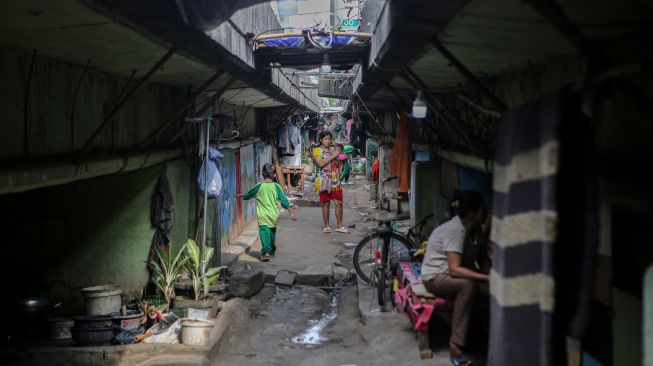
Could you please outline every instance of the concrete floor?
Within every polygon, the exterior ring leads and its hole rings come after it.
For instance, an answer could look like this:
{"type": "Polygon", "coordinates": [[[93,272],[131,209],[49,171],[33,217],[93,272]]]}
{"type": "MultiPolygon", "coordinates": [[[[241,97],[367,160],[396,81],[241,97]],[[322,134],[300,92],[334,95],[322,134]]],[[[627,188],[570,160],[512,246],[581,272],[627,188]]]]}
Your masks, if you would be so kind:
{"type": "MultiPolygon", "coordinates": [[[[361,321],[359,303],[368,304],[374,299],[361,299],[356,285],[354,280],[334,293],[325,291],[316,287],[295,285],[291,288],[280,288],[268,283],[260,293],[249,299],[238,299],[239,303],[230,322],[230,329],[217,358],[213,360],[213,365],[437,365],[450,365],[445,341],[440,340],[433,359],[421,360],[409,322],[405,314],[393,313],[377,313],[361,321]],[[313,337],[319,338],[318,343],[308,340],[306,329],[324,326],[313,337]]],[[[241,255],[230,267],[233,271],[248,266],[262,269],[269,275],[273,275],[279,270],[291,270],[300,274],[321,273],[341,273],[351,268],[351,254],[354,249],[345,249],[343,242],[358,242],[367,232],[367,228],[374,225],[373,221],[364,221],[372,210],[373,203],[369,201],[369,188],[361,182],[355,186],[345,186],[345,225],[355,224],[356,228],[349,234],[323,234],[320,207],[299,207],[298,213],[299,221],[291,222],[287,214],[283,214],[278,229],[278,248],[276,257],[266,264],[257,261],[261,244],[255,244],[250,253],[241,255]]]]}

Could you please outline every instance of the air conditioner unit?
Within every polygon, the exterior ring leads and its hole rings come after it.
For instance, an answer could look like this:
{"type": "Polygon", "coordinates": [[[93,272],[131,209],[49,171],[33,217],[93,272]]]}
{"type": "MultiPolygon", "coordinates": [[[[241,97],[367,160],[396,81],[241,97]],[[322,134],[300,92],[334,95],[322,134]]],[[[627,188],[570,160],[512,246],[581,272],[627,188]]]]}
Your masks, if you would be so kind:
{"type": "Polygon", "coordinates": [[[332,74],[325,76],[320,76],[318,87],[318,97],[324,97],[340,99],[349,99],[353,93],[353,89],[351,81],[347,78],[329,77],[334,74],[332,74]]]}

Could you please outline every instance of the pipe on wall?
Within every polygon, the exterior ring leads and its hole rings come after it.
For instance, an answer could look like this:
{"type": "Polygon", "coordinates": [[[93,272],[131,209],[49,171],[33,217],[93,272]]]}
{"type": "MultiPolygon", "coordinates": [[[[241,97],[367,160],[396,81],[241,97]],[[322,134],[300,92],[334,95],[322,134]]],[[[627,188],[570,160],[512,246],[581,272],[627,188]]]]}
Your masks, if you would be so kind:
{"type": "Polygon", "coordinates": [[[137,170],[179,158],[182,154],[182,149],[167,149],[165,150],[156,150],[151,152],[104,158],[91,159],[78,163],[72,161],[62,160],[54,162],[17,166],[0,169],[0,194],[18,193],[40,188],[70,183],[79,180],[117,173],[137,170]]]}

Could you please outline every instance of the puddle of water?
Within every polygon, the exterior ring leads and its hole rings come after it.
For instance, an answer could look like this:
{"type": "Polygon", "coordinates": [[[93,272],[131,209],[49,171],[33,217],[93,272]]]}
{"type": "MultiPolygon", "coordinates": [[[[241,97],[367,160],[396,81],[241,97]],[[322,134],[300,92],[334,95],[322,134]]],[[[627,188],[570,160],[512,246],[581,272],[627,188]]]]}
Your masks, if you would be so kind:
{"type": "Polygon", "coordinates": [[[344,284],[336,284],[335,288],[331,293],[331,303],[328,313],[323,313],[320,319],[309,321],[309,327],[298,335],[290,339],[291,343],[308,348],[312,348],[328,342],[328,338],[322,334],[325,329],[331,322],[337,318],[338,296],[343,285],[344,284]]]}

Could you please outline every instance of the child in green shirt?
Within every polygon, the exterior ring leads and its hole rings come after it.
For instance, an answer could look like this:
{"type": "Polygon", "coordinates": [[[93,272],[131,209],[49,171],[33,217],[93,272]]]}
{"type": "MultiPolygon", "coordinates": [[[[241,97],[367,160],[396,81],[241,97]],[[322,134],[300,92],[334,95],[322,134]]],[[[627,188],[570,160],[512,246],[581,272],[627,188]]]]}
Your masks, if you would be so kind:
{"type": "Polygon", "coordinates": [[[261,256],[261,261],[266,262],[270,260],[274,255],[276,250],[275,242],[276,232],[276,228],[279,218],[278,200],[284,209],[288,209],[292,220],[297,220],[294,210],[290,206],[289,202],[279,184],[273,181],[276,173],[274,165],[267,163],[262,170],[264,181],[259,183],[248,192],[241,196],[245,200],[256,199],[257,209],[257,217],[259,229],[259,234],[262,245],[261,256]]]}

